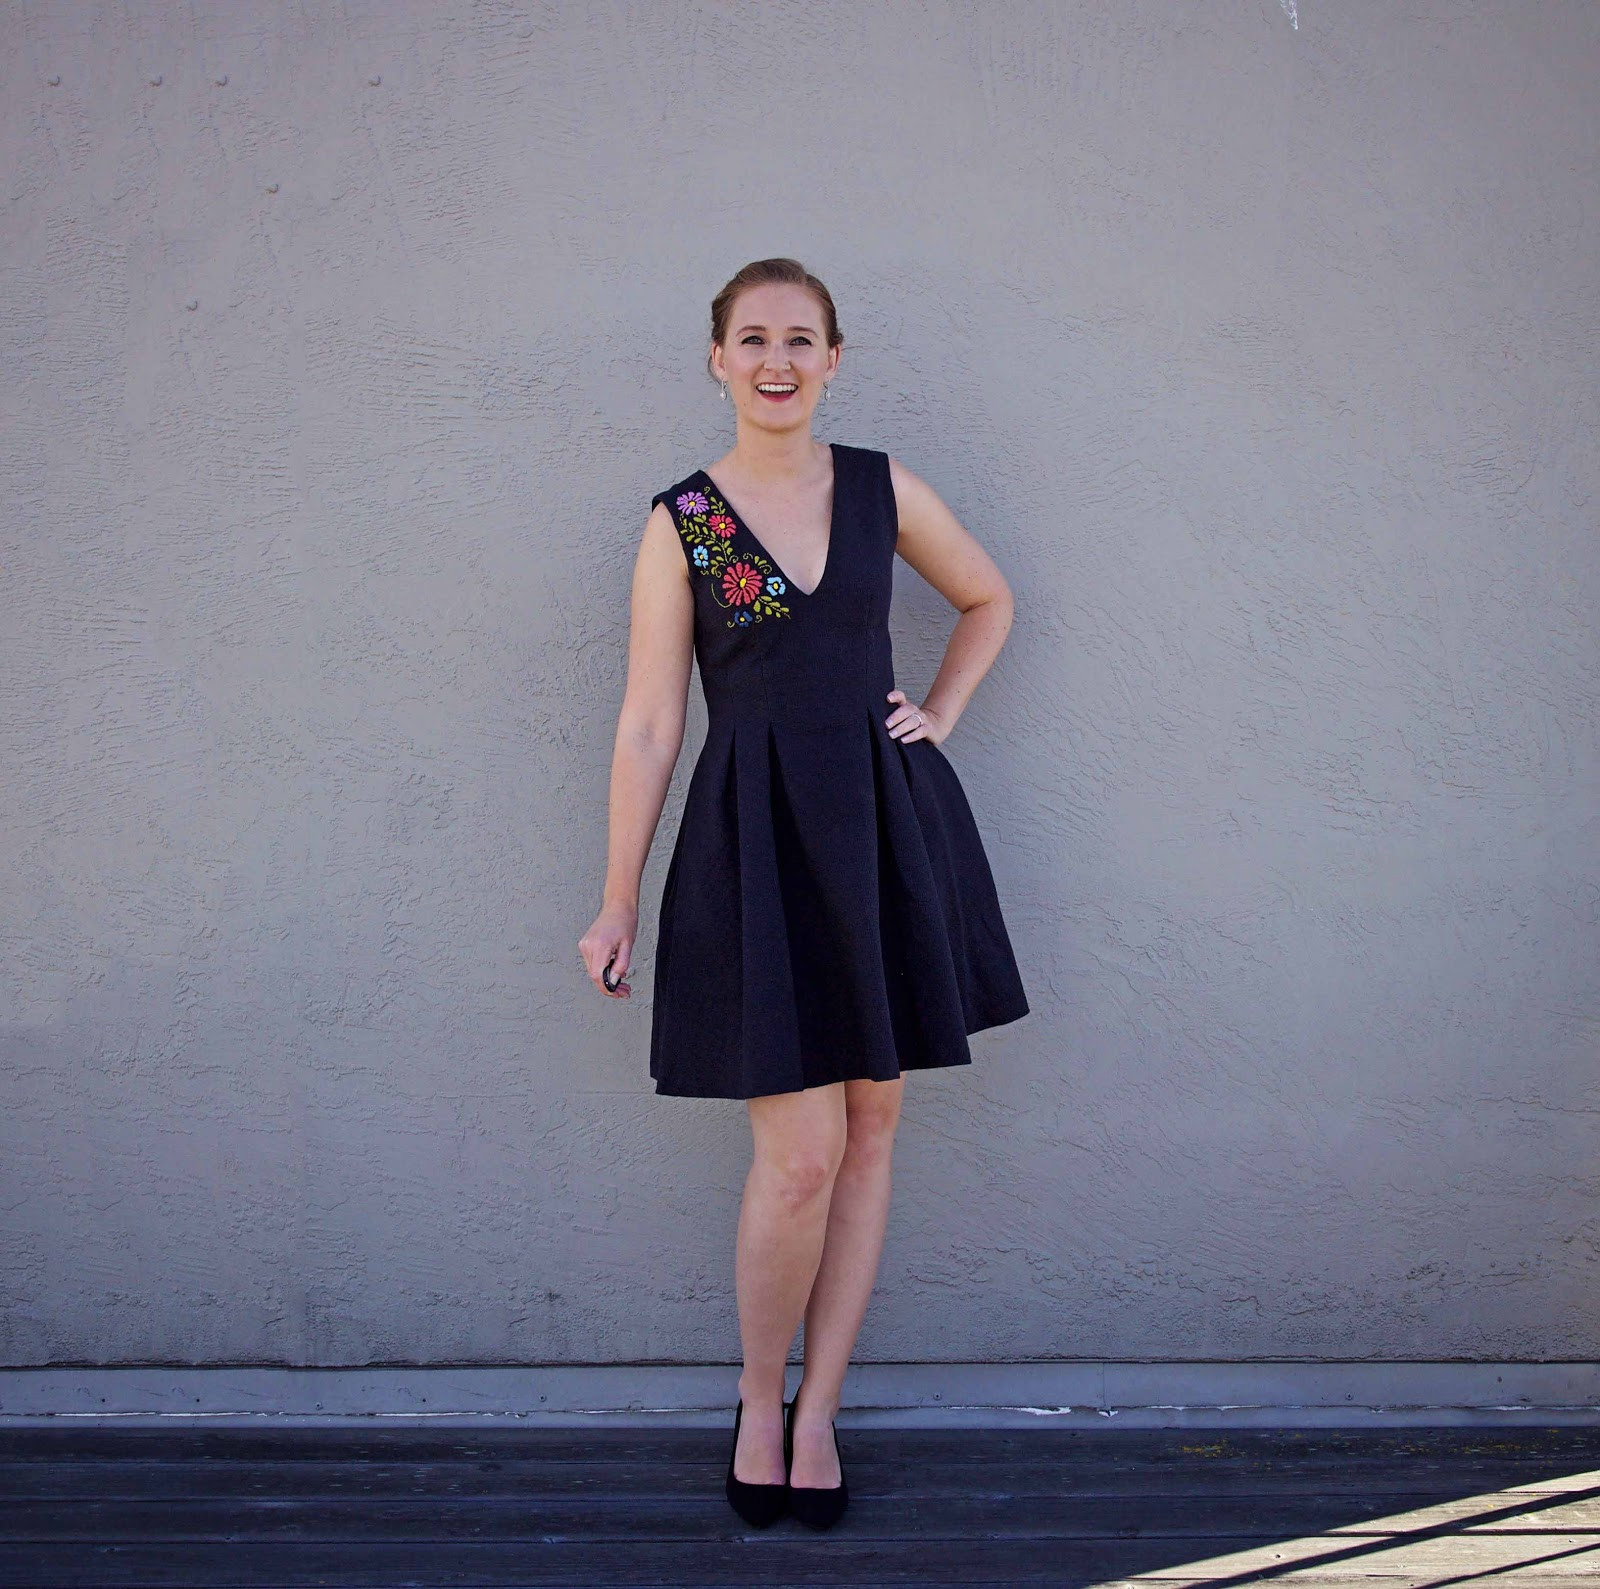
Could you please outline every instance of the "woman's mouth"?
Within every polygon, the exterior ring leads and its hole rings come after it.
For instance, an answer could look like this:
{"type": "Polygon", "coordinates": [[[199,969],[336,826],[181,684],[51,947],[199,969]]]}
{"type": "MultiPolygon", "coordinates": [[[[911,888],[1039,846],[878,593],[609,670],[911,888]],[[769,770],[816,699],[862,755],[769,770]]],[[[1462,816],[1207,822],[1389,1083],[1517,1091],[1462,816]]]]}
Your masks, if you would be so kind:
{"type": "Polygon", "coordinates": [[[757,383],[756,390],[760,396],[776,402],[786,401],[796,395],[798,388],[795,383],[757,383]]]}

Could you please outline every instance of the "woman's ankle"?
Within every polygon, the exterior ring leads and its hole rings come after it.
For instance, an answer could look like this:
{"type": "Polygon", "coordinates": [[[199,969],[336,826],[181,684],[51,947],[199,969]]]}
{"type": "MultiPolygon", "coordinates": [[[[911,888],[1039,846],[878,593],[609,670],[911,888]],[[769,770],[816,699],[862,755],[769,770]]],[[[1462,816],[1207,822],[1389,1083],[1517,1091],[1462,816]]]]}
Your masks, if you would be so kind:
{"type": "Polygon", "coordinates": [[[742,1374],[736,1387],[739,1398],[747,1409],[761,1407],[780,1410],[785,1399],[784,1381],[780,1377],[775,1384],[769,1380],[765,1382],[747,1380],[742,1374]]]}
{"type": "Polygon", "coordinates": [[[795,1396],[795,1418],[797,1422],[829,1422],[836,1418],[839,1410],[839,1397],[818,1401],[819,1393],[814,1390],[808,1391],[802,1383],[795,1396]]]}

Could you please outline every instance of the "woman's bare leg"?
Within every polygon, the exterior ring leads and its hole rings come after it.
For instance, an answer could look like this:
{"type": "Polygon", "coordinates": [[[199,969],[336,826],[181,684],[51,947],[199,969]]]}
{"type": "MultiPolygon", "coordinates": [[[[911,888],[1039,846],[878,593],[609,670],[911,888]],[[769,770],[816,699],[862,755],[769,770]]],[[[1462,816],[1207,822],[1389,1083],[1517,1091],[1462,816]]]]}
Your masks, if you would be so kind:
{"type": "Polygon", "coordinates": [[[904,1076],[891,1081],[845,1081],[846,1145],[832,1183],[823,1251],[804,1315],[804,1369],[794,1408],[791,1482],[800,1487],[834,1487],[840,1482],[839,1462],[830,1423],[837,1413],[846,1370],[873,1290],[881,1254],[890,1200],[892,1150],[904,1085],[904,1076]]]}
{"type": "Polygon", "coordinates": [[[753,1160],[745,1185],[737,1236],[736,1286],[744,1365],[738,1388],[744,1407],[734,1465],[734,1476],[745,1483],[783,1483],[784,1477],[782,1414],[786,1362],[821,1261],[834,1179],[845,1153],[847,1112],[844,1082],[750,1099],[747,1104],[754,1138],[753,1160]]]}

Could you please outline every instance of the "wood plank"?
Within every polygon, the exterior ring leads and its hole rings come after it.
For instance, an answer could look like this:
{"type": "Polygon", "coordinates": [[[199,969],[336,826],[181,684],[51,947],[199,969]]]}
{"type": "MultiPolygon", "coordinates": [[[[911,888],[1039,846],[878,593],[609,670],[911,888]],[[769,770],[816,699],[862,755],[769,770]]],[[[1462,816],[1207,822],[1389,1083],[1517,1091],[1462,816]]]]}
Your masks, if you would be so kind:
{"type": "Polygon", "coordinates": [[[153,1589],[288,1589],[331,1584],[343,1589],[390,1589],[399,1584],[491,1589],[503,1586],[671,1586],[829,1585],[1090,1584],[1105,1589],[1112,1585],[1237,1583],[1241,1575],[1262,1575],[1314,1589],[1381,1581],[1385,1589],[1436,1589],[1442,1580],[1471,1574],[1553,1589],[1556,1578],[1576,1589],[1592,1589],[1600,1579],[1600,1555],[1593,1535],[1445,1538],[1417,1544],[1349,1549],[1349,1541],[1307,1537],[1265,1545],[1253,1540],[1218,1540],[1204,1557],[1183,1553],[1164,1541],[942,1542],[937,1551],[854,1539],[839,1531],[801,1538],[800,1525],[786,1522],[763,1534],[687,1542],[549,1544],[492,1542],[250,1545],[223,1542],[116,1545],[41,1544],[0,1547],[0,1584],[38,1589],[153,1589]]]}
{"type": "MultiPolygon", "coordinates": [[[[1393,1456],[1545,1461],[1552,1456],[1589,1456],[1600,1466],[1600,1428],[1559,1426],[1493,1431],[1447,1428],[1380,1430],[1079,1430],[1056,1428],[907,1429],[853,1426],[843,1419],[839,1432],[866,1452],[911,1440],[929,1458],[981,1460],[1018,1455],[1091,1465],[1114,1453],[1130,1460],[1185,1462],[1192,1458],[1283,1461],[1321,1455],[1368,1463],[1393,1456]]],[[[136,1451],[177,1461],[212,1455],[234,1460],[429,1459],[503,1457],[528,1450],[550,1460],[605,1461],[619,1449],[652,1459],[673,1454],[686,1439],[712,1447],[732,1437],[732,1413],[723,1427],[516,1428],[451,1431],[416,1428],[350,1428],[277,1426],[242,1429],[105,1428],[81,1426],[0,1428],[0,1462],[22,1462],[68,1455],[80,1461],[123,1460],[136,1451]]]]}
{"type": "MultiPolygon", "coordinates": [[[[1442,1532],[1593,1533],[1600,1542],[1600,1497],[1539,1496],[1505,1504],[1503,1496],[1462,1496],[1436,1502],[1414,1497],[1393,1509],[1319,1495],[1162,1498],[1155,1496],[888,1495],[856,1482],[851,1473],[854,1512],[879,1540],[1022,1539],[1279,1539],[1307,1533],[1348,1539],[1397,1540],[1442,1532]]],[[[499,1499],[304,1499],[19,1501],[6,1509],[5,1538],[13,1541],[186,1539],[323,1540],[484,1539],[554,1541],[700,1538],[715,1535],[732,1519],[719,1484],[674,1498],[613,1493],[572,1498],[522,1493],[499,1499]]]]}
{"type": "MultiPolygon", "coordinates": [[[[710,1454],[702,1450],[652,1462],[550,1462],[533,1458],[495,1463],[395,1462],[232,1462],[215,1459],[184,1462],[34,1463],[0,1472],[0,1497],[9,1501],[138,1500],[187,1496],[203,1500],[249,1497],[287,1501],[326,1496],[490,1499],[538,1494],[554,1498],[602,1495],[674,1497],[721,1491],[727,1447],[710,1454]]],[[[1218,1466],[1158,1470],[1109,1460],[1092,1469],[1074,1469],[1044,1461],[927,1461],[913,1451],[871,1461],[841,1437],[841,1450],[855,1493],[899,1497],[1141,1497],[1164,1504],[1192,1496],[1321,1496],[1367,1500],[1386,1508],[1421,1505],[1459,1495],[1491,1495],[1521,1489],[1552,1496],[1589,1490],[1600,1480],[1596,1470],[1556,1461],[1540,1472],[1523,1465],[1398,1465],[1362,1474],[1332,1463],[1284,1463],[1234,1470],[1218,1466]]]]}

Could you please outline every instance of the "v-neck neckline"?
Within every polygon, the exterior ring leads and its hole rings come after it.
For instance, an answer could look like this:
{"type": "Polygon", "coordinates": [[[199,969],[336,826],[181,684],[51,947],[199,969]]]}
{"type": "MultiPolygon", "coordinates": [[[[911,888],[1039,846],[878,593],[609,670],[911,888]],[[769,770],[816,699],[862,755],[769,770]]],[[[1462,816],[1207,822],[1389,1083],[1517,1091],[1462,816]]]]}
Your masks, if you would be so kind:
{"type": "Polygon", "coordinates": [[[833,478],[830,506],[828,543],[823,570],[815,586],[809,592],[799,586],[750,527],[746,520],[705,469],[697,471],[702,480],[714,491],[742,531],[767,559],[782,578],[787,589],[809,601],[818,595],[831,573],[838,526],[840,474],[837,446],[830,441],[829,447],[833,465],[833,478]]]}

